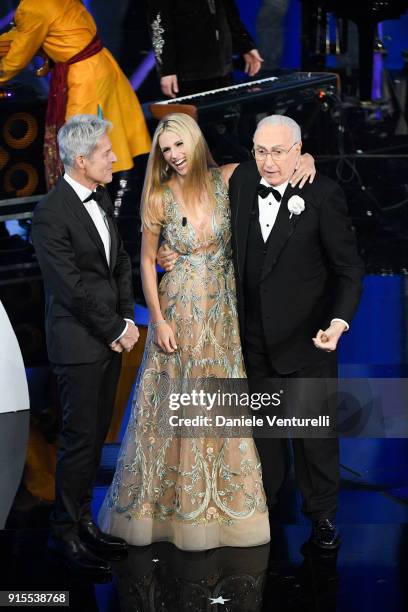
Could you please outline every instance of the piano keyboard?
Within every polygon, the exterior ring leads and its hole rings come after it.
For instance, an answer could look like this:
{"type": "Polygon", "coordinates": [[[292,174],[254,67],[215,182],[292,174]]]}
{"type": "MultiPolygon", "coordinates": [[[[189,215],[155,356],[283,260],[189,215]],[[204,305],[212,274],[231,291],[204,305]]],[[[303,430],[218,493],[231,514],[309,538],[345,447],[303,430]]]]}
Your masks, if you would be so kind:
{"type": "Polygon", "coordinates": [[[160,119],[171,112],[187,112],[202,125],[225,118],[237,117],[244,114],[250,114],[284,112],[289,108],[318,99],[320,92],[335,91],[338,87],[337,75],[332,73],[295,72],[279,77],[271,77],[243,83],[187,96],[160,101],[149,105],[149,109],[154,119],[160,119]]]}
{"type": "Polygon", "coordinates": [[[239,91],[256,85],[273,83],[271,82],[278,80],[278,77],[271,77],[247,82],[222,88],[207,91],[192,95],[184,96],[167,100],[156,102],[156,104],[161,104],[161,105],[185,103],[193,102],[195,100],[210,96],[215,94],[220,95],[227,93],[239,91]]]}

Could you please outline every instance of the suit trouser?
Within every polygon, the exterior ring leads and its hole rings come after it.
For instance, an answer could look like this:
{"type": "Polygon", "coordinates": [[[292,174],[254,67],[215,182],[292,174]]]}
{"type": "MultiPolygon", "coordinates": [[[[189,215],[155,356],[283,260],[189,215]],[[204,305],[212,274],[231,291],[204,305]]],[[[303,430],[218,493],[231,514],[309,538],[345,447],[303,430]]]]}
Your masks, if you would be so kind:
{"type": "Polygon", "coordinates": [[[56,537],[68,537],[77,532],[79,522],[89,520],[91,516],[92,491],[100,461],[103,446],[111,421],[117,384],[119,378],[121,365],[121,354],[112,352],[102,360],[89,364],[57,365],[52,366],[57,376],[63,415],[56,469],[55,507],[50,519],[52,534],[56,537]]]}
{"type": "MultiPolygon", "coordinates": [[[[292,443],[296,480],[302,494],[303,501],[302,512],[312,520],[323,518],[335,518],[339,485],[339,443],[337,438],[293,438],[292,440],[267,437],[256,437],[255,439],[262,466],[263,481],[269,507],[274,505],[287,470],[288,456],[288,444],[292,443]]],[[[266,353],[251,346],[245,350],[245,361],[251,390],[255,390],[253,387],[255,378],[286,379],[293,379],[290,384],[299,384],[298,394],[307,396],[307,379],[337,379],[337,365],[335,353],[327,355],[321,363],[305,368],[288,376],[279,375],[270,363],[266,353]]]]}

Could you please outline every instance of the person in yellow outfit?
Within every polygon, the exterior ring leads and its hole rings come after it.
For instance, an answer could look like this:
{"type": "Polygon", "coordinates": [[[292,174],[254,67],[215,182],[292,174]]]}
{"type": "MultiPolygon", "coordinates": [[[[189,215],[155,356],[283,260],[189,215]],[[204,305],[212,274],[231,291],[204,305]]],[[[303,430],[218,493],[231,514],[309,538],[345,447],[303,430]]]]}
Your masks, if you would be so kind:
{"type": "Polygon", "coordinates": [[[71,117],[78,114],[96,114],[101,111],[104,118],[112,122],[113,128],[110,137],[117,160],[114,166],[114,173],[133,168],[133,158],[149,152],[151,142],[140,105],[130,84],[110,52],[102,44],[98,36],[95,22],[80,0],[21,0],[15,14],[15,27],[0,37],[0,47],[8,51],[0,59],[0,85],[18,74],[41,48],[54,63],[53,75],[47,113],[45,145],[45,157],[47,180],[49,188],[55,184],[59,174],[59,160],[54,145],[57,131],[62,124],[71,117]]]}

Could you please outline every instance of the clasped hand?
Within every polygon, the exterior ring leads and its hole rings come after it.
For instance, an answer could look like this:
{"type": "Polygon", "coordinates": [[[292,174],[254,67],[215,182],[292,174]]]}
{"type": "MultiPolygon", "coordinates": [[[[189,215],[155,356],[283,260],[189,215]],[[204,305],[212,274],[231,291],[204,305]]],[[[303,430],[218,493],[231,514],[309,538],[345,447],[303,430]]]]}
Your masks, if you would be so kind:
{"type": "Polygon", "coordinates": [[[323,350],[327,352],[332,352],[336,350],[338,342],[341,336],[346,328],[343,322],[337,321],[333,321],[329,327],[325,330],[319,330],[317,333],[315,338],[313,338],[313,342],[316,348],[323,350]]]}
{"type": "Polygon", "coordinates": [[[139,338],[139,331],[137,326],[133,322],[128,321],[128,326],[125,334],[121,338],[116,341],[112,342],[109,346],[115,352],[121,353],[125,350],[126,352],[130,352],[133,348],[139,338]]]}

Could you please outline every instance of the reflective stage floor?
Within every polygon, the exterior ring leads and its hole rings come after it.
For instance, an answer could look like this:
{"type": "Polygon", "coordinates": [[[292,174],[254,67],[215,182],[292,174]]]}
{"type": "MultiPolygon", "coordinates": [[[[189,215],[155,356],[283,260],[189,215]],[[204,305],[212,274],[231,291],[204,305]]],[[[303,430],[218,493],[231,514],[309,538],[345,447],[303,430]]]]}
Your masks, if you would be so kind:
{"type": "MultiPolygon", "coordinates": [[[[105,583],[69,570],[46,547],[49,506],[17,504],[8,522],[8,529],[0,532],[1,590],[69,591],[71,610],[86,612],[197,612],[201,611],[352,612],[403,612],[408,609],[408,488],[403,484],[406,480],[406,469],[403,458],[406,454],[406,440],[342,440],[341,492],[339,502],[338,522],[343,541],[338,553],[319,553],[308,541],[310,526],[300,511],[300,499],[290,472],[276,511],[271,517],[271,544],[253,548],[225,548],[199,553],[182,552],[167,542],[145,547],[132,547],[125,559],[113,561],[113,578],[105,583]],[[365,457],[365,464],[360,463],[360,474],[350,459],[354,457],[365,457]],[[385,456],[389,465],[381,467],[385,456]]],[[[119,445],[105,445],[102,463],[94,493],[93,511],[96,516],[112,476],[119,445]]]]}
{"type": "Polygon", "coordinates": [[[407,609],[408,529],[406,525],[390,524],[375,525],[350,524],[341,526],[342,545],[338,554],[320,554],[304,542],[308,536],[308,527],[300,525],[273,526],[271,544],[249,549],[226,548],[200,553],[181,552],[172,545],[165,543],[139,548],[133,547],[125,560],[114,562],[112,581],[103,583],[94,581],[65,569],[56,558],[46,551],[47,529],[6,530],[0,533],[0,545],[2,564],[1,590],[14,590],[69,591],[70,610],[83,611],[170,612],[219,610],[243,612],[269,611],[288,612],[317,611],[325,612],[384,611],[401,612],[407,609]]]}

